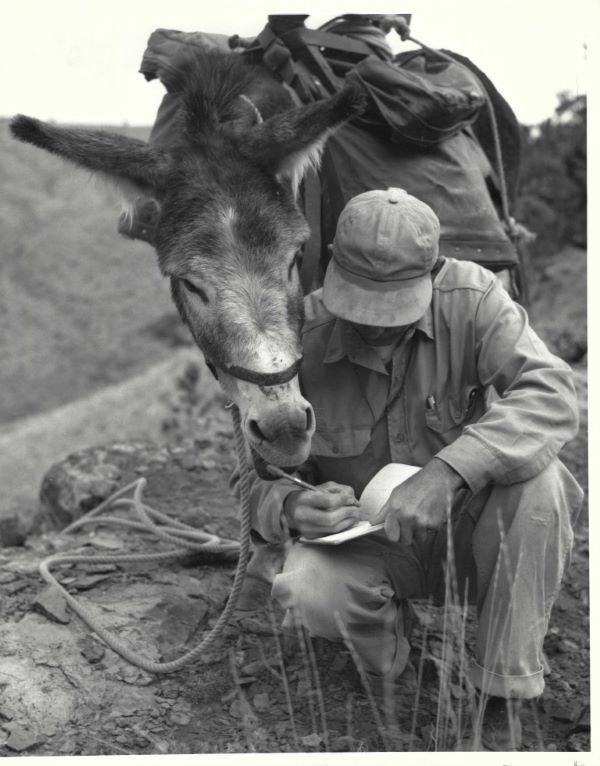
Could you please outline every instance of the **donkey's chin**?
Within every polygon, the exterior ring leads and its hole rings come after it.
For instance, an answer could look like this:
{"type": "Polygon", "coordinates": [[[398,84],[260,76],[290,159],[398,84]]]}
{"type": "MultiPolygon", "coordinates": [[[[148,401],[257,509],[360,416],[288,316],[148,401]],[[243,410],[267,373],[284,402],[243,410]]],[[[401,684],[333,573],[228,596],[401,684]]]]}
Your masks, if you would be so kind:
{"type": "Polygon", "coordinates": [[[311,439],[307,438],[305,443],[292,452],[278,450],[274,445],[263,444],[255,444],[251,445],[251,452],[254,464],[254,468],[261,479],[272,480],[276,478],[273,474],[269,472],[267,466],[272,465],[279,467],[285,471],[290,472],[294,470],[308,459],[310,452],[311,439]]]}

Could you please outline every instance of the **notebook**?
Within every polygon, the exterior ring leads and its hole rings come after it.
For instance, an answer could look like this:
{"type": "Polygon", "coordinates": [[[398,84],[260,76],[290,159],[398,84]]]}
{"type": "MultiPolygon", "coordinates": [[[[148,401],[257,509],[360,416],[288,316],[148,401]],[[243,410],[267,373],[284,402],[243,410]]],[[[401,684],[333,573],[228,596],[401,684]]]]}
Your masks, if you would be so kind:
{"type": "MultiPolygon", "coordinates": [[[[417,467],[399,463],[390,463],[385,466],[372,478],[363,491],[360,499],[361,509],[367,513],[373,519],[386,502],[394,488],[422,469],[417,467]]],[[[362,520],[353,526],[341,532],[313,539],[299,537],[300,541],[307,544],[326,545],[337,545],[352,539],[384,529],[384,523],[372,524],[367,520],[362,520]]]]}

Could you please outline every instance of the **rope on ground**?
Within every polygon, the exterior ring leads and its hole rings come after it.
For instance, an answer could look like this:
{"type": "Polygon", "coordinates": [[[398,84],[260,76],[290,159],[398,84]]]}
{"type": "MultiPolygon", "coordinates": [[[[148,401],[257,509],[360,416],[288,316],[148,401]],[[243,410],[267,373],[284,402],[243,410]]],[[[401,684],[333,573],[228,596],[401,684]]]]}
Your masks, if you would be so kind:
{"type": "Polygon", "coordinates": [[[109,522],[139,530],[149,531],[166,541],[175,542],[183,546],[169,551],[153,553],[110,555],[79,555],[59,554],[42,561],[39,568],[42,578],[61,593],[73,611],[112,649],[130,663],[150,673],[161,674],[175,672],[192,662],[214,645],[228,623],[235,608],[243,583],[248,562],[250,543],[249,464],[238,409],[234,406],[232,410],[235,438],[235,444],[240,470],[240,499],[241,517],[240,542],[219,538],[173,519],[143,504],[141,496],[147,481],[142,478],[124,487],[87,514],[62,531],[70,532],[87,524],[109,522]],[[209,634],[194,648],[175,660],[168,662],[155,662],[141,656],[122,641],[113,635],[59,583],[51,571],[51,567],[76,563],[127,563],[145,561],[161,561],[189,555],[190,551],[202,552],[215,556],[220,554],[229,558],[238,551],[238,561],[231,593],[221,615],[209,634]],[[101,515],[108,507],[133,508],[141,521],[137,521],[101,515]],[[133,500],[122,497],[134,489],[133,500]],[[157,526],[156,521],[162,521],[164,526],[157,526]]]}

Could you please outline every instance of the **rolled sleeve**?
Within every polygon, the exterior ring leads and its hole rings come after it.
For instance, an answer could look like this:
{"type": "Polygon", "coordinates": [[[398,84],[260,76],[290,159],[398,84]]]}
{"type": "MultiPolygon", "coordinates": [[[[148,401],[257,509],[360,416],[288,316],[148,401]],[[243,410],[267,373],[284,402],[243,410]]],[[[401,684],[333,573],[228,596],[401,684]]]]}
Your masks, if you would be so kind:
{"type": "Polygon", "coordinates": [[[482,385],[493,388],[498,395],[478,421],[465,427],[461,436],[436,455],[459,473],[475,493],[488,483],[509,484],[525,481],[540,473],[558,453],[564,444],[576,435],[578,427],[577,399],[571,369],[567,364],[551,353],[530,326],[525,310],[512,301],[500,285],[495,283],[483,297],[478,308],[475,324],[478,375],[482,385]]]}

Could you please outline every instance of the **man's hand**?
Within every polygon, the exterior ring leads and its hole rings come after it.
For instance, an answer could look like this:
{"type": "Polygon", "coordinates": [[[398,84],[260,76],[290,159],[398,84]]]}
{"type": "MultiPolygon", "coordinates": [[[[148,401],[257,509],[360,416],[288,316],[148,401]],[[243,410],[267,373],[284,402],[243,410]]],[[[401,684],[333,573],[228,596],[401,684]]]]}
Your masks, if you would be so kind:
{"type": "Polygon", "coordinates": [[[318,486],[315,490],[303,490],[289,494],[284,504],[284,517],[289,528],[296,531],[302,536],[312,539],[342,531],[353,525],[360,517],[360,505],[351,487],[332,482],[328,482],[318,486]]]}
{"type": "Polygon", "coordinates": [[[463,478],[442,460],[433,458],[422,470],[412,476],[393,490],[385,504],[371,523],[385,523],[386,536],[393,541],[401,540],[404,544],[411,545],[414,534],[422,535],[426,529],[437,529],[449,518],[452,503],[457,492],[464,484],[463,478]]]}

